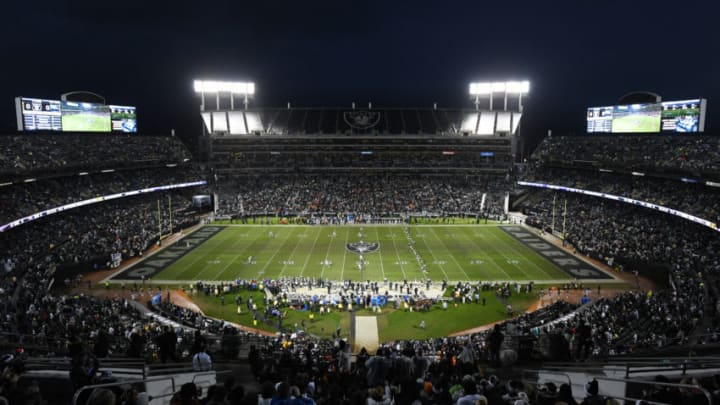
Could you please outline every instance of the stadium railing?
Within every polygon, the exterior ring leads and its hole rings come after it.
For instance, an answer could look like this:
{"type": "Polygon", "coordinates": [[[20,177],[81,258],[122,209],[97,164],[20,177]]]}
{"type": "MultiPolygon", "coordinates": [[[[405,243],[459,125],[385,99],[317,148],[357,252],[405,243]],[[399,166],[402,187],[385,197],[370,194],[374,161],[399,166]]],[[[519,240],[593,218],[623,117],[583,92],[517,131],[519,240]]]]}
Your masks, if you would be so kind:
{"type": "MultiPolygon", "coordinates": [[[[697,384],[689,384],[671,383],[655,381],[649,381],[634,379],[629,379],[606,377],[599,376],[594,378],[599,381],[604,381],[628,384],[633,384],[646,385],[654,387],[664,387],[694,390],[701,391],[707,400],[708,405],[714,404],[711,393],[706,389],[697,384]]],[[[642,400],[648,403],[655,403],[653,402],[639,398],[627,397],[622,397],[614,395],[610,395],[614,398],[629,401],[637,401],[642,400]]]]}
{"type": "Polygon", "coordinates": [[[73,396],[72,405],[78,405],[77,401],[81,394],[85,391],[98,388],[102,388],[117,387],[127,385],[144,384],[148,382],[161,381],[170,381],[172,386],[173,393],[177,391],[176,389],[175,378],[174,376],[163,376],[161,377],[155,377],[133,380],[126,380],[117,382],[100,384],[89,385],[82,387],[76,391],[73,396]]]}
{"type": "Polygon", "coordinates": [[[521,371],[521,378],[523,383],[531,385],[538,385],[548,382],[559,384],[566,383],[572,387],[575,396],[583,390],[586,382],[592,379],[609,382],[600,386],[600,395],[619,400],[636,402],[641,400],[648,404],[663,404],[665,403],[634,397],[634,392],[641,392],[637,388],[641,386],[663,387],[696,390],[702,393],[709,405],[713,405],[712,395],[708,390],[697,384],[672,383],[640,379],[650,377],[645,376],[634,378],[621,378],[609,377],[602,374],[609,371],[601,367],[590,367],[576,366],[566,371],[551,371],[543,369],[525,369],[521,371]]]}

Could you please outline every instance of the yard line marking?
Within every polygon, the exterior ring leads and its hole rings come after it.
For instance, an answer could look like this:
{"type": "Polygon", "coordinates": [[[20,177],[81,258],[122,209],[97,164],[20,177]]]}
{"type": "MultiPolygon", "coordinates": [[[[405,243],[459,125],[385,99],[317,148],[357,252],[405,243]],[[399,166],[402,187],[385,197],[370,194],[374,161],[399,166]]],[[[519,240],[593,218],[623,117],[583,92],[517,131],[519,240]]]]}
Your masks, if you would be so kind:
{"type": "MultiPolygon", "coordinates": [[[[478,251],[486,258],[488,262],[495,266],[501,272],[507,276],[508,280],[515,281],[504,269],[504,268],[496,263],[485,251],[472,237],[468,237],[467,239],[474,245],[475,245],[478,251]]],[[[463,232],[463,233],[467,235],[467,232],[463,232]]],[[[492,277],[488,278],[492,279],[492,277]]]]}
{"type": "MultiPolygon", "coordinates": [[[[217,249],[214,247],[205,254],[200,257],[194,261],[185,269],[178,275],[178,279],[182,275],[189,270],[192,270],[194,264],[198,261],[206,258],[209,256],[215,255],[222,254],[222,252],[218,253],[217,249]]],[[[220,241],[217,245],[218,248],[223,245],[227,242],[231,242],[231,247],[239,243],[245,241],[241,238],[237,239],[233,239],[234,233],[230,231],[224,238],[224,240],[220,241]]],[[[201,275],[207,271],[212,269],[212,267],[206,264],[200,271],[196,273],[192,276],[192,280],[202,280],[201,275]]],[[[234,260],[234,259],[230,261],[231,264],[234,260]]],[[[221,271],[225,269],[223,268],[221,271]]],[[[217,273],[215,276],[217,277],[217,273]]]]}
{"type": "MultiPolygon", "coordinates": [[[[493,250],[499,254],[506,259],[506,262],[510,265],[515,267],[521,271],[525,275],[527,279],[531,278],[530,274],[526,272],[520,264],[516,263],[515,264],[516,260],[511,258],[503,253],[501,249],[496,248],[494,247],[498,245],[493,245],[493,250]]],[[[500,241],[504,246],[509,244],[507,243],[503,243],[502,239],[499,238],[491,233],[491,237],[496,240],[500,241]]],[[[528,262],[527,258],[524,259],[528,262]]]]}
{"type": "MultiPolygon", "coordinates": [[[[509,244],[510,248],[520,255],[521,256],[527,261],[538,269],[543,273],[550,278],[552,276],[548,273],[541,267],[531,260],[519,250],[515,248],[513,244],[509,244]]],[[[503,240],[499,237],[494,235],[491,236],[497,239],[497,240],[501,241],[503,240]]],[[[503,229],[502,232],[506,232],[503,229]]],[[[513,240],[514,243],[517,240],[513,240]]],[[[523,246],[527,248],[527,246],[523,245],[523,246]]],[[[517,241],[521,243],[523,242],[517,241]]]]}
{"type": "Polygon", "coordinates": [[[316,232],[316,237],[313,243],[312,247],[308,253],[308,254],[298,277],[302,277],[305,269],[307,266],[309,261],[312,256],[314,249],[319,238],[321,231],[325,229],[323,228],[313,228],[316,232]]]}
{"type": "Polygon", "coordinates": [[[344,280],[344,273],[346,264],[347,248],[347,244],[349,240],[349,233],[351,228],[347,228],[346,231],[346,235],[345,244],[343,247],[343,252],[344,250],[343,257],[343,263],[341,271],[341,275],[340,280],[344,280]]]}
{"type": "MultiPolygon", "coordinates": [[[[334,237],[328,242],[328,246],[324,260],[327,261],[330,254],[331,246],[332,248],[332,242],[338,237],[334,237]]],[[[320,276],[319,274],[319,279],[322,279],[326,266],[322,266],[320,276]]],[[[333,231],[335,231],[335,228],[333,228],[333,231]]]]}
{"type": "Polygon", "coordinates": [[[288,265],[291,265],[287,262],[292,261],[292,262],[294,266],[294,260],[293,258],[295,253],[297,249],[301,244],[303,238],[301,238],[301,239],[297,241],[295,246],[290,254],[290,256],[288,260],[284,261],[283,267],[282,267],[280,272],[277,277],[277,278],[281,278],[282,277],[284,272],[288,265]]]}
{"type": "MultiPolygon", "coordinates": [[[[245,255],[252,246],[259,241],[257,237],[249,243],[239,252],[235,256],[230,262],[230,263],[222,268],[212,280],[215,281],[234,263],[240,258],[245,257],[245,255]]],[[[238,237],[238,241],[243,241],[244,237],[238,237]]],[[[227,278],[224,280],[234,280],[234,278],[227,278]]],[[[237,242],[232,245],[234,247],[237,242]]],[[[235,236],[241,236],[239,235],[232,235],[235,236]]]]}
{"type": "MultiPolygon", "coordinates": [[[[452,259],[460,269],[465,276],[467,280],[471,280],[470,279],[468,275],[464,270],[462,267],[455,258],[454,254],[452,254],[449,250],[448,246],[439,238],[434,228],[430,228],[431,231],[436,240],[438,240],[445,248],[452,259]]],[[[456,239],[452,235],[451,238],[456,239]]]]}
{"type": "MultiPolygon", "coordinates": [[[[499,249],[494,246],[497,246],[493,244],[491,248],[493,251],[499,254],[506,259],[506,262],[510,265],[515,267],[523,273],[527,279],[531,279],[530,275],[525,271],[523,269],[519,264],[513,262],[513,259],[511,259],[506,255],[499,249]]],[[[494,235],[489,236],[501,242],[503,241],[499,238],[495,237],[494,235]]],[[[503,243],[503,245],[507,245],[507,243],[503,243]]],[[[521,280],[519,281],[523,281],[525,280],[521,280]]]]}
{"type": "MultiPolygon", "coordinates": [[[[190,254],[198,249],[198,257],[180,269],[175,277],[179,280],[183,280],[187,278],[182,277],[184,274],[192,269],[195,263],[206,258],[212,254],[215,254],[214,249],[208,249],[207,253],[200,254],[199,251],[202,246],[210,245],[210,241],[216,237],[218,237],[219,242],[218,245],[229,239],[230,232],[226,232],[223,230],[200,245],[197,246],[187,254],[190,254]],[[227,233],[224,236],[223,233],[227,233]]],[[[182,258],[175,263],[180,263],[183,258],[182,258]]],[[[161,272],[165,271],[164,268],[161,272]]]]}
{"type": "Polygon", "coordinates": [[[396,242],[394,237],[392,237],[392,241],[395,252],[396,257],[397,257],[400,268],[403,275],[403,279],[407,279],[406,272],[405,274],[404,268],[403,261],[399,255],[399,253],[396,242]]]}
{"type": "Polygon", "coordinates": [[[294,228],[288,232],[288,235],[283,242],[275,251],[272,256],[268,259],[265,265],[262,269],[259,270],[256,278],[261,280],[261,276],[266,273],[264,272],[267,268],[272,262],[275,256],[281,251],[285,244],[290,238],[296,229],[300,229],[298,228],[294,228]]]}
{"type": "MultiPolygon", "coordinates": [[[[385,275],[384,266],[382,258],[382,246],[378,251],[379,255],[380,265],[381,270],[383,279],[385,279],[385,275]]],[[[379,244],[379,242],[380,238],[377,226],[375,229],[376,235],[379,244]]]]}
{"type": "MultiPolygon", "coordinates": [[[[417,236],[413,239],[420,239],[424,245],[426,249],[430,254],[432,256],[434,261],[437,261],[435,256],[431,249],[429,247],[424,237],[422,237],[418,238],[417,236]]],[[[442,264],[438,262],[438,266],[444,275],[445,276],[444,278],[445,280],[449,280],[448,276],[444,269],[442,264]]]]}

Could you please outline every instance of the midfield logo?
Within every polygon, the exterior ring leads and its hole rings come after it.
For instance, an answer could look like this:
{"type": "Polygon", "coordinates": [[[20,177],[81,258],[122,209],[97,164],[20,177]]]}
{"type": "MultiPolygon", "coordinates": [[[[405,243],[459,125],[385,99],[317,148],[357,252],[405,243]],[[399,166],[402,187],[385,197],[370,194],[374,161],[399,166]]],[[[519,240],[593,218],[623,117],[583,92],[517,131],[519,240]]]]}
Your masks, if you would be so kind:
{"type": "Polygon", "coordinates": [[[356,242],[357,243],[347,243],[346,248],[350,251],[354,253],[361,254],[371,253],[379,250],[379,243],[356,242]]]}

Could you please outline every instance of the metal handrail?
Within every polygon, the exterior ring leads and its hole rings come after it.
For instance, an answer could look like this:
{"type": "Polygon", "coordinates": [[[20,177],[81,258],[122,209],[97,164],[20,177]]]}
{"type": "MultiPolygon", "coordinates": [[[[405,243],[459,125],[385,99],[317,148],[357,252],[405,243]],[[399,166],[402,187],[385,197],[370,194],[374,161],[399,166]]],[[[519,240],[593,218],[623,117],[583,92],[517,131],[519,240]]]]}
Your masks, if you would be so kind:
{"type": "Polygon", "coordinates": [[[99,384],[89,385],[80,388],[74,393],[73,398],[72,405],[77,405],[77,401],[79,397],[82,392],[90,389],[101,388],[126,385],[131,384],[139,384],[149,382],[170,380],[172,385],[172,390],[174,393],[176,389],[175,384],[175,380],[174,376],[167,376],[163,377],[155,377],[143,379],[133,380],[126,380],[119,382],[99,384]]]}
{"type": "MultiPolygon", "coordinates": [[[[176,394],[175,392],[171,392],[171,393],[162,394],[154,396],[153,395],[153,399],[156,399],[168,397],[172,396],[176,394]]],[[[230,370],[223,370],[225,371],[220,371],[214,373],[216,374],[222,374],[229,373],[232,371],[230,370]]],[[[212,372],[209,372],[205,373],[200,373],[193,377],[192,383],[194,384],[195,382],[195,378],[197,375],[212,374],[212,372]]]]}
{"type": "Polygon", "coordinates": [[[705,396],[708,401],[708,405],[713,405],[712,396],[710,392],[706,389],[698,385],[691,384],[669,383],[650,381],[630,379],[623,379],[607,377],[598,376],[593,378],[597,379],[595,380],[609,381],[649,385],[662,386],[678,388],[687,388],[700,390],[705,396]]]}
{"type": "Polygon", "coordinates": [[[570,378],[568,374],[554,371],[537,370],[525,369],[521,371],[522,378],[525,379],[524,375],[527,373],[534,372],[538,374],[538,381],[534,382],[528,379],[527,378],[527,382],[532,383],[539,383],[539,375],[540,373],[564,376],[567,380],[568,381],[568,385],[572,386],[572,383],[570,378]]]}
{"type": "Polygon", "coordinates": [[[215,376],[223,374],[227,374],[231,373],[231,370],[225,370],[221,371],[213,371],[201,372],[194,375],[192,381],[190,382],[195,382],[196,377],[200,376],[211,375],[215,375],[215,376]]]}

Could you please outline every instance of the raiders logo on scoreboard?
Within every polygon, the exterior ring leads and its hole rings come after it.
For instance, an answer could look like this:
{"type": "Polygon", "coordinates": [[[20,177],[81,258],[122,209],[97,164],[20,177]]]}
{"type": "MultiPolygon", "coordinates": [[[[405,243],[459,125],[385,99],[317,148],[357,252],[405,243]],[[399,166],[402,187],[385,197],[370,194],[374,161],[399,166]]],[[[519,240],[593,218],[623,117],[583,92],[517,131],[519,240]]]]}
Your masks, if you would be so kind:
{"type": "Polygon", "coordinates": [[[348,250],[354,253],[361,254],[370,253],[375,252],[379,250],[379,243],[355,242],[357,243],[347,243],[346,246],[348,250]]]}
{"type": "Polygon", "coordinates": [[[343,113],[343,118],[346,123],[351,127],[357,129],[367,129],[373,127],[379,123],[381,116],[380,112],[376,111],[347,111],[343,113]]]}

